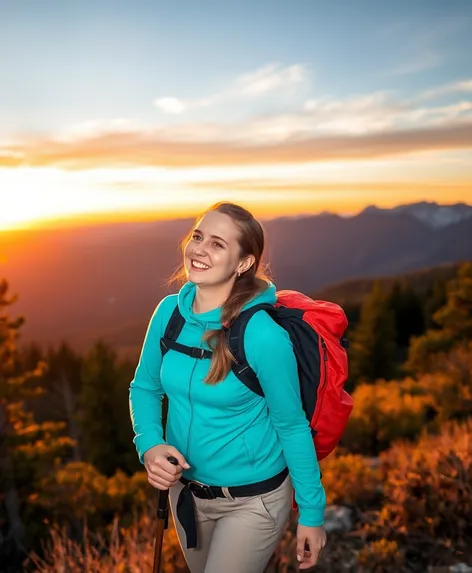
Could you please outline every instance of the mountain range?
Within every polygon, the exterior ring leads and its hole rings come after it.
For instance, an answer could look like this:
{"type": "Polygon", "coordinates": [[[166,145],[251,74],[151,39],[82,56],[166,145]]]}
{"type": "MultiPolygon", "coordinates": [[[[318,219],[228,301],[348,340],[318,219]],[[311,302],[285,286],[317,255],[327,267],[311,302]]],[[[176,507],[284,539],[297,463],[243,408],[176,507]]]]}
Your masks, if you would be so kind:
{"type": "MultiPolygon", "coordinates": [[[[79,349],[88,348],[93,340],[102,337],[122,349],[135,349],[142,341],[148,320],[159,300],[176,288],[165,284],[179,262],[178,242],[193,223],[190,219],[134,223],[106,224],[79,228],[22,230],[0,233],[0,275],[9,281],[12,292],[20,297],[11,312],[26,316],[22,340],[52,343],[67,340],[79,349]]],[[[472,206],[464,204],[446,205],[424,202],[385,209],[370,206],[355,216],[345,217],[328,213],[310,216],[284,217],[263,221],[267,239],[265,262],[269,264],[277,288],[300,290],[309,294],[349,280],[397,275],[444,264],[472,260],[472,206]]]]}

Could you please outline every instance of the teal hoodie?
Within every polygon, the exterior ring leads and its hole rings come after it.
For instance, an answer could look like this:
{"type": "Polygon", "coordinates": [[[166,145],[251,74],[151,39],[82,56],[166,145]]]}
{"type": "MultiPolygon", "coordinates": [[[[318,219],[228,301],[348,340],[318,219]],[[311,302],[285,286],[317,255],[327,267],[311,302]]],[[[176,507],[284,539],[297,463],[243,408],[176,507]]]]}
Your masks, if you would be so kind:
{"type": "MultiPolygon", "coordinates": [[[[235,486],[264,480],[288,467],[299,510],[299,524],[317,526],[323,524],[326,500],[310,429],[301,402],[296,361],[289,335],[263,311],[255,313],[247,325],[244,342],[248,362],[257,375],[264,393],[263,398],[249,390],[231,371],[222,382],[212,385],[203,382],[211,362],[207,359],[195,359],[172,350],[162,358],[159,341],[177,303],[186,322],[177,340],[185,345],[209,349],[202,339],[205,330],[221,328],[221,307],[198,315],[192,309],[196,291],[195,284],[187,282],[177,295],[170,295],[163,299],[152,315],[134,377],[130,385],[130,410],[135,436],[134,441],[141,463],[144,453],[151,447],[164,443],[161,416],[163,394],[168,395],[169,403],[166,442],[181,452],[191,467],[182,475],[207,484],[235,486]]],[[[276,288],[271,283],[268,288],[248,303],[244,308],[261,303],[275,304],[276,288]]]]}

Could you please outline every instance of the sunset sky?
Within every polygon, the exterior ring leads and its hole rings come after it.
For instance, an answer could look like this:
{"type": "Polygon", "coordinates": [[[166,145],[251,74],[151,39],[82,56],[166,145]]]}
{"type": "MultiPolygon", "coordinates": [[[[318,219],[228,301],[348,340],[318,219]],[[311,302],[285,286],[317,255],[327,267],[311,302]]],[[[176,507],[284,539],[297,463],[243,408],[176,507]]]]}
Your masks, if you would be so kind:
{"type": "Polygon", "coordinates": [[[219,199],[239,201],[259,214],[272,215],[321,212],[354,213],[371,204],[387,206],[424,200],[447,203],[472,200],[472,1],[417,0],[413,2],[286,0],[225,2],[185,0],[180,2],[83,0],[79,2],[0,0],[0,230],[64,220],[118,220],[191,215],[219,199]]]}

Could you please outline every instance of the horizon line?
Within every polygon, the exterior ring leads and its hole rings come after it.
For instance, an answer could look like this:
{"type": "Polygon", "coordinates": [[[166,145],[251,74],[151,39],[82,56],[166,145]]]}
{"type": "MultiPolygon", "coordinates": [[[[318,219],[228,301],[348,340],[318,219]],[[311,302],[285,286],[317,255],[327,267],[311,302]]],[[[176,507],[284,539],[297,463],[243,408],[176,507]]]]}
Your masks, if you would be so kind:
{"type": "MultiPolygon", "coordinates": [[[[140,224],[167,221],[182,221],[198,217],[205,209],[195,210],[188,213],[160,213],[144,211],[137,211],[126,215],[120,212],[101,212],[78,214],[72,214],[67,216],[43,218],[32,221],[19,222],[7,227],[0,227],[0,234],[55,230],[71,228],[81,228],[100,227],[114,225],[121,225],[140,224]]],[[[373,202],[353,211],[337,212],[335,210],[325,209],[317,211],[301,211],[297,213],[283,214],[261,214],[255,215],[259,220],[264,221],[288,218],[292,219],[324,216],[335,216],[346,219],[355,217],[369,209],[375,209],[381,211],[389,211],[400,207],[417,205],[421,204],[436,205],[440,207],[450,207],[461,206],[472,207],[472,203],[461,201],[450,202],[450,203],[426,200],[402,202],[389,207],[379,206],[373,202]]],[[[253,208],[251,212],[260,211],[253,208]]],[[[213,203],[225,202],[221,200],[213,203]]]]}

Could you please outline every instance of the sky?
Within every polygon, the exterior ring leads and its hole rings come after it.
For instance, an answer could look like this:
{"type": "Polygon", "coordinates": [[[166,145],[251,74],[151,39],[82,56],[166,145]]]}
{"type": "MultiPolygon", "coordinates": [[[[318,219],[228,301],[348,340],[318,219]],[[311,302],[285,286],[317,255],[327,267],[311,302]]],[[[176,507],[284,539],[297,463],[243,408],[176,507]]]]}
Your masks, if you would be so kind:
{"type": "Polygon", "coordinates": [[[183,0],[178,2],[83,0],[79,2],[0,0],[0,230],[61,222],[153,219],[193,215],[219,200],[237,201],[259,214],[270,216],[328,211],[349,215],[373,204],[384,207],[419,201],[472,202],[472,1],[354,1],[285,0],[228,2],[183,0]]]}

